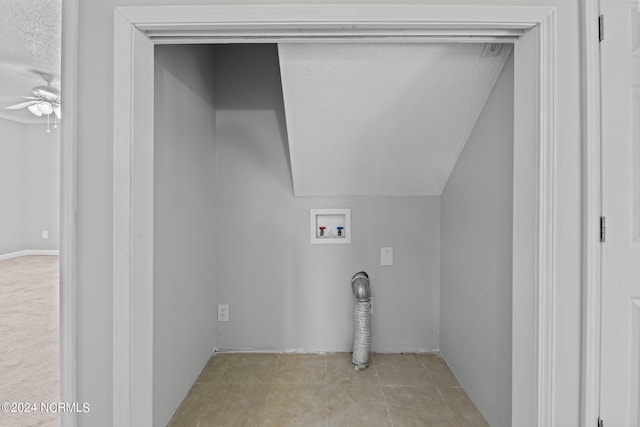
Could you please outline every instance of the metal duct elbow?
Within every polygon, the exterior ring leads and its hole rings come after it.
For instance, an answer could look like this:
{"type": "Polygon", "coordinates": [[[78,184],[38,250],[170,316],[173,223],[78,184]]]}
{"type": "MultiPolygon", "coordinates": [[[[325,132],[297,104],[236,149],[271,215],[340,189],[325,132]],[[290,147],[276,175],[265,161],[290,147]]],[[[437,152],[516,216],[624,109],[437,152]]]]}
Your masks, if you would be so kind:
{"type": "Polygon", "coordinates": [[[359,301],[368,301],[371,297],[369,278],[366,272],[362,271],[355,274],[352,278],[351,282],[353,294],[354,298],[359,301]]]}
{"type": "Polygon", "coordinates": [[[365,369],[369,364],[369,357],[371,342],[371,296],[369,278],[366,272],[361,271],[355,274],[351,281],[354,300],[354,334],[352,362],[356,369],[365,369]]]}

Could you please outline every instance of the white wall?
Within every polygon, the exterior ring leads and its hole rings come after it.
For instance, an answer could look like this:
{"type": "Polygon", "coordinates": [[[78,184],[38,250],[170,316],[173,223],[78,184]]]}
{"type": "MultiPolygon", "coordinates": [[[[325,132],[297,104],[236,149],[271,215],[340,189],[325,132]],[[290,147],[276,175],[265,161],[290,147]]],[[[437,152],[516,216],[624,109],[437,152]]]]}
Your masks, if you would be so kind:
{"type": "MultiPolygon", "coordinates": [[[[78,251],[79,255],[78,282],[83,285],[78,290],[78,401],[91,403],[91,412],[79,416],[79,426],[112,426],[113,322],[112,284],[113,280],[113,200],[112,193],[113,171],[113,7],[137,5],[204,4],[232,3],[228,0],[84,0],[80,3],[79,16],[78,141],[78,251]]],[[[554,359],[556,376],[555,413],[556,426],[573,427],[579,426],[580,366],[581,237],[580,196],[581,192],[580,49],[579,37],[580,29],[579,1],[553,0],[528,0],[527,5],[550,5],[556,7],[557,61],[557,172],[556,223],[557,241],[554,261],[558,286],[556,296],[556,353],[554,359]]],[[[466,4],[522,5],[522,0],[466,0],[466,4]]],[[[434,4],[450,4],[449,0],[406,0],[413,3],[434,4]]],[[[353,3],[390,3],[382,0],[352,0],[353,3]]],[[[287,3],[317,3],[317,0],[287,0],[287,3]]],[[[246,3],[270,4],[273,0],[250,0],[246,3]]]]}
{"type": "Polygon", "coordinates": [[[52,128],[50,134],[45,131],[47,125],[25,125],[25,231],[25,249],[59,250],[59,227],[60,181],[60,143],[59,130],[52,128]],[[43,230],[48,230],[49,238],[45,240],[41,238],[43,230]]]}
{"type": "Polygon", "coordinates": [[[59,131],[52,128],[50,134],[45,131],[47,125],[35,124],[23,124],[0,118],[0,255],[25,250],[57,250],[59,246],[59,184],[60,180],[59,131]],[[47,230],[50,236],[47,240],[42,239],[42,230],[47,230]]]}
{"type": "Polygon", "coordinates": [[[215,344],[215,320],[216,306],[214,275],[214,224],[213,195],[215,159],[214,154],[214,140],[215,132],[213,48],[208,46],[158,46],[156,50],[155,73],[155,87],[154,250],[154,336],[153,385],[154,426],[166,425],[213,352],[215,344]]]}
{"type": "Polygon", "coordinates": [[[442,193],[441,264],[441,319],[440,342],[442,354],[461,384],[492,427],[507,427],[511,425],[512,285],[513,147],[513,55],[506,64],[442,193]]]}
{"type": "Polygon", "coordinates": [[[328,197],[298,198],[293,197],[277,50],[275,45],[233,45],[216,47],[216,131],[217,157],[216,183],[217,219],[216,246],[218,302],[230,304],[230,322],[218,324],[217,346],[224,349],[349,351],[353,335],[350,279],[354,273],[364,269],[370,275],[374,305],[372,347],[378,351],[434,350],[438,345],[439,229],[439,197],[328,197]],[[309,208],[352,208],[352,243],[348,245],[312,245],[309,241],[309,208]],[[395,264],[381,268],[379,260],[381,246],[394,246],[395,264]]]}
{"type": "Polygon", "coordinates": [[[24,125],[19,123],[0,118],[0,255],[25,250],[24,232],[25,228],[24,218],[25,200],[25,161],[24,138],[24,125]]]}

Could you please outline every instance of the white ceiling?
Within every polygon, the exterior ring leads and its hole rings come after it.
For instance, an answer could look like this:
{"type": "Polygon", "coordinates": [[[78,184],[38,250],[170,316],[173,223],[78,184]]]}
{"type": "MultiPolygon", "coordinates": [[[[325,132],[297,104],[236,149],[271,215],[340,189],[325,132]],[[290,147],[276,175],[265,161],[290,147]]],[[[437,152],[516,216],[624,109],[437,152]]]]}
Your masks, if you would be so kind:
{"type": "Polygon", "coordinates": [[[23,102],[22,96],[31,95],[31,88],[46,84],[37,73],[42,72],[54,75],[53,86],[59,88],[61,48],[61,0],[0,0],[0,118],[29,123],[38,123],[43,121],[26,110],[5,110],[5,106],[23,102]]]}
{"type": "Polygon", "coordinates": [[[449,44],[279,44],[279,55],[294,189],[296,196],[345,195],[439,195],[465,144],[511,50],[511,45],[503,46],[499,56],[483,57],[484,44],[449,44]]]}

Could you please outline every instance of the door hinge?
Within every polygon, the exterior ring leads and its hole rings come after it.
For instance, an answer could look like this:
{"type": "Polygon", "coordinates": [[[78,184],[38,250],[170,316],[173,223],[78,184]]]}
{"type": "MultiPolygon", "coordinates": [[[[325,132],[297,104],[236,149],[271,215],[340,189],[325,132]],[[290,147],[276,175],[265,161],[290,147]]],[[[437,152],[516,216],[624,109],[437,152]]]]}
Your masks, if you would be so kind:
{"type": "Polygon", "coordinates": [[[598,16],[598,34],[599,40],[600,42],[604,40],[604,17],[602,14],[598,16]]]}
{"type": "Polygon", "coordinates": [[[598,421],[597,427],[604,427],[604,423],[602,419],[599,416],[598,421]]]}
{"type": "Polygon", "coordinates": [[[602,216],[600,218],[600,242],[606,242],[606,217],[602,216]]]}

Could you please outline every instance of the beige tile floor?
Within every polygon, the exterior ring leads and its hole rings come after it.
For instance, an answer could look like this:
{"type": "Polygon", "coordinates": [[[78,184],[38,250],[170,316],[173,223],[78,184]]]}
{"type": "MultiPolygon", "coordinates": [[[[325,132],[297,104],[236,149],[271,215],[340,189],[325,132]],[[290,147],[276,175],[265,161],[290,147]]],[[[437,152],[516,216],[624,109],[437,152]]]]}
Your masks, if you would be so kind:
{"type": "Polygon", "coordinates": [[[390,426],[394,427],[417,426],[469,427],[488,426],[442,359],[433,354],[372,354],[372,364],[365,370],[357,371],[352,368],[350,353],[322,354],[215,353],[168,424],[172,427],[238,426],[273,426],[277,427],[328,426],[390,426]]]}

